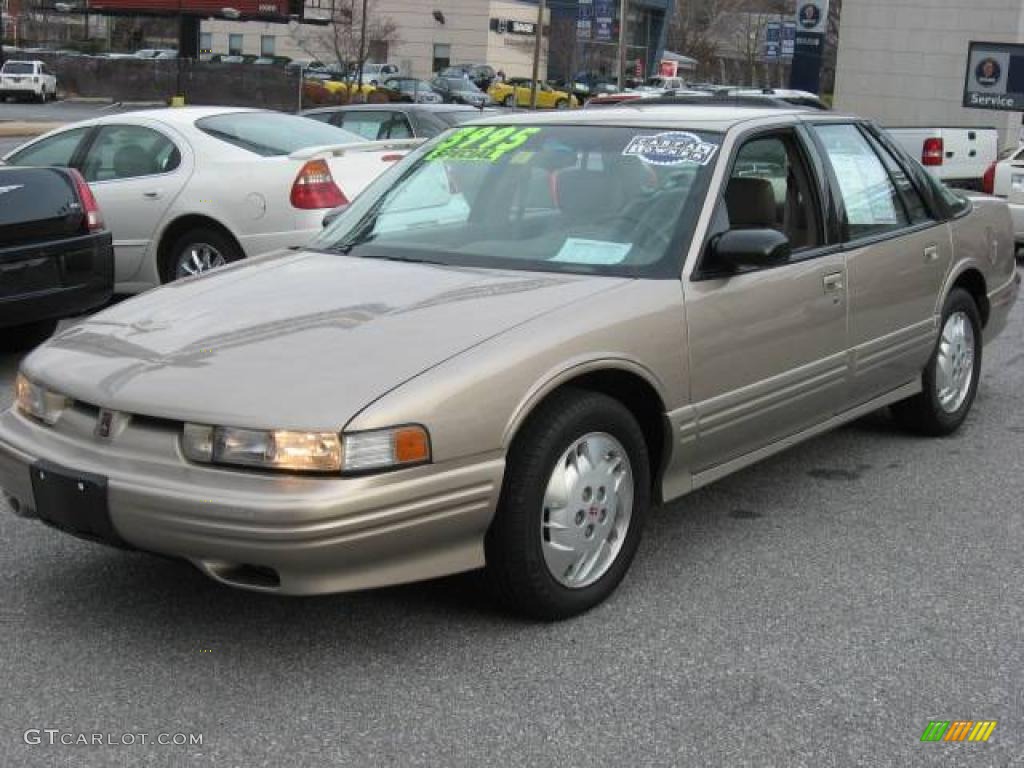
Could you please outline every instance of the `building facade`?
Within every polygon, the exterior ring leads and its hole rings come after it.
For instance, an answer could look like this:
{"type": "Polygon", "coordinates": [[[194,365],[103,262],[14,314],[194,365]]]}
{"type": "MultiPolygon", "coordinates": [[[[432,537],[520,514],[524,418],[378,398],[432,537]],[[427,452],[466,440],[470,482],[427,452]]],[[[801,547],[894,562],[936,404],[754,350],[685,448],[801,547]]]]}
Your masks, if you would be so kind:
{"type": "Polygon", "coordinates": [[[1021,121],[1020,114],[963,108],[962,104],[969,43],[973,41],[1024,43],[1024,4],[1019,0],[861,0],[843,0],[836,80],[835,107],[869,117],[888,127],[926,126],[999,127],[1003,146],[1016,144],[1021,121]]]}
{"type": "MultiPolygon", "coordinates": [[[[370,60],[397,64],[404,74],[426,78],[451,63],[487,63],[511,77],[530,77],[538,12],[536,0],[369,0],[368,21],[391,29],[387,40],[370,40],[370,60]]],[[[329,29],[315,24],[248,22],[210,19],[202,21],[200,48],[208,53],[282,56],[299,60],[317,59],[328,63],[335,58],[329,29]]],[[[600,39],[588,24],[579,24],[581,0],[557,0],[545,14],[540,66],[541,78],[566,78],[581,70],[613,72],[617,58],[618,14],[619,0],[607,0],[607,5],[616,15],[611,40],[600,39]]],[[[664,44],[669,0],[628,0],[627,59],[644,76],[653,73],[664,44]]],[[[305,0],[304,19],[326,21],[336,16],[332,0],[305,0]]],[[[582,0],[588,9],[601,0],[582,0]]]]}

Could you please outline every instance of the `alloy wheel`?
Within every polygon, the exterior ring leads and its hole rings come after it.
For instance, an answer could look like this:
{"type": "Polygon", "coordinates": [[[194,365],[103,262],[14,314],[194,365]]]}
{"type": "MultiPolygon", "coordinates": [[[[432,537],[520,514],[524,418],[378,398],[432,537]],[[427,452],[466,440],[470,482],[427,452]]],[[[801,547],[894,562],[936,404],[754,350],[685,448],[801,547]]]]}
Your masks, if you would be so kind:
{"type": "Polygon", "coordinates": [[[195,243],[186,247],[179,258],[175,271],[175,279],[201,274],[217,267],[223,266],[227,263],[224,257],[216,247],[206,243],[195,243]]]}
{"type": "Polygon", "coordinates": [[[970,392],[974,377],[975,335],[973,324],[965,312],[959,311],[950,314],[943,326],[937,354],[935,382],[937,398],[942,409],[947,413],[955,413],[963,404],[970,392]]]}

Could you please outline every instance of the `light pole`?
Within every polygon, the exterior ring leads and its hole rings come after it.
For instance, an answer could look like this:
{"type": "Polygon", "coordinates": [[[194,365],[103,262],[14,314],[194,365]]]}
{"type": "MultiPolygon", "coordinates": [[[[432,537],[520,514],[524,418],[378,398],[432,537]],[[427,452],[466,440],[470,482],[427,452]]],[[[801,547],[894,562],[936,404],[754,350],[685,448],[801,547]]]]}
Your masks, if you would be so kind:
{"type": "Polygon", "coordinates": [[[366,56],[365,50],[366,46],[367,22],[367,12],[368,0],[362,0],[362,5],[360,27],[359,62],[358,63],[359,70],[358,79],[358,85],[359,93],[362,94],[363,78],[363,69],[366,56]]]}
{"type": "Polygon", "coordinates": [[[533,55],[532,71],[531,95],[530,99],[531,109],[537,109],[538,84],[541,46],[542,46],[544,18],[546,7],[546,0],[539,0],[538,7],[538,13],[535,34],[535,43],[533,55]]]}
{"type": "Polygon", "coordinates": [[[625,86],[626,41],[627,22],[628,0],[620,0],[620,10],[619,14],[620,22],[618,49],[617,86],[620,91],[624,90],[625,86]]]}

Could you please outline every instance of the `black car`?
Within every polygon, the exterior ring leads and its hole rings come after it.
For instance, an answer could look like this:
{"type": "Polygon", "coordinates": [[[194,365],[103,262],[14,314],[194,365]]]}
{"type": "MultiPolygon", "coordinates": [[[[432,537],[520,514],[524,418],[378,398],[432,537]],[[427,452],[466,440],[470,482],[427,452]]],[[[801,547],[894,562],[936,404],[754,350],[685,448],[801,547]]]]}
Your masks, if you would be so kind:
{"type": "Polygon", "coordinates": [[[469,79],[456,77],[442,77],[438,76],[430,81],[431,86],[443,99],[447,103],[457,103],[480,107],[493,105],[494,101],[483,91],[479,88],[469,79]]]}
{"type": "Polygon", "coordinates": [[[60,168],[0,167],[0,351],[14,351],[30,348],[53,333],[59,319],[80,313],[106,303],[112,295],[114,274],[112,241],[89,187],[77,171],[60,168]]]}
{"type": "Polygon", "coordinates": [[[390,104],[366,104],[319,108],[303,112],[304,116],[340,127],[371,140],[414,138],[431,138],[454,126],[465,122],[494,114],[495,110],[483,109],[457,104],[429,104],[394,103],[390,104]]]}

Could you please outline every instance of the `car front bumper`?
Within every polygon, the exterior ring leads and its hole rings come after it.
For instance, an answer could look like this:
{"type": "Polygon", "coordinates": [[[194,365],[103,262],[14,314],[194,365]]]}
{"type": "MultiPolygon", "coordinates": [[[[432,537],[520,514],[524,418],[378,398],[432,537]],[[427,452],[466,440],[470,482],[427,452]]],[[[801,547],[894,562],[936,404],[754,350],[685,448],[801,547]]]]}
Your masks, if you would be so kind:
{"type": "Polygon", "coordinates": [[[484,564],[483,539],[497,504],[504,467],[503,457],[492,455],[468,462],[426,466],[385,474],[350,478],[263,473],[190,465],[181,458],[178,443],[179,425],[139,419],[109,442],[89,437],[96,414],[77,407],[64,415],[55,427],[45,427],[11,409],[0,415],[0,484],[21,517],[37,517],[32,475],[33,467],[59,467],[71,474],[104,477],[112,543],[188,560],[213,579],[238,587],[294,595],[347,591],[421,580],[478,568],[484,564]]]}

